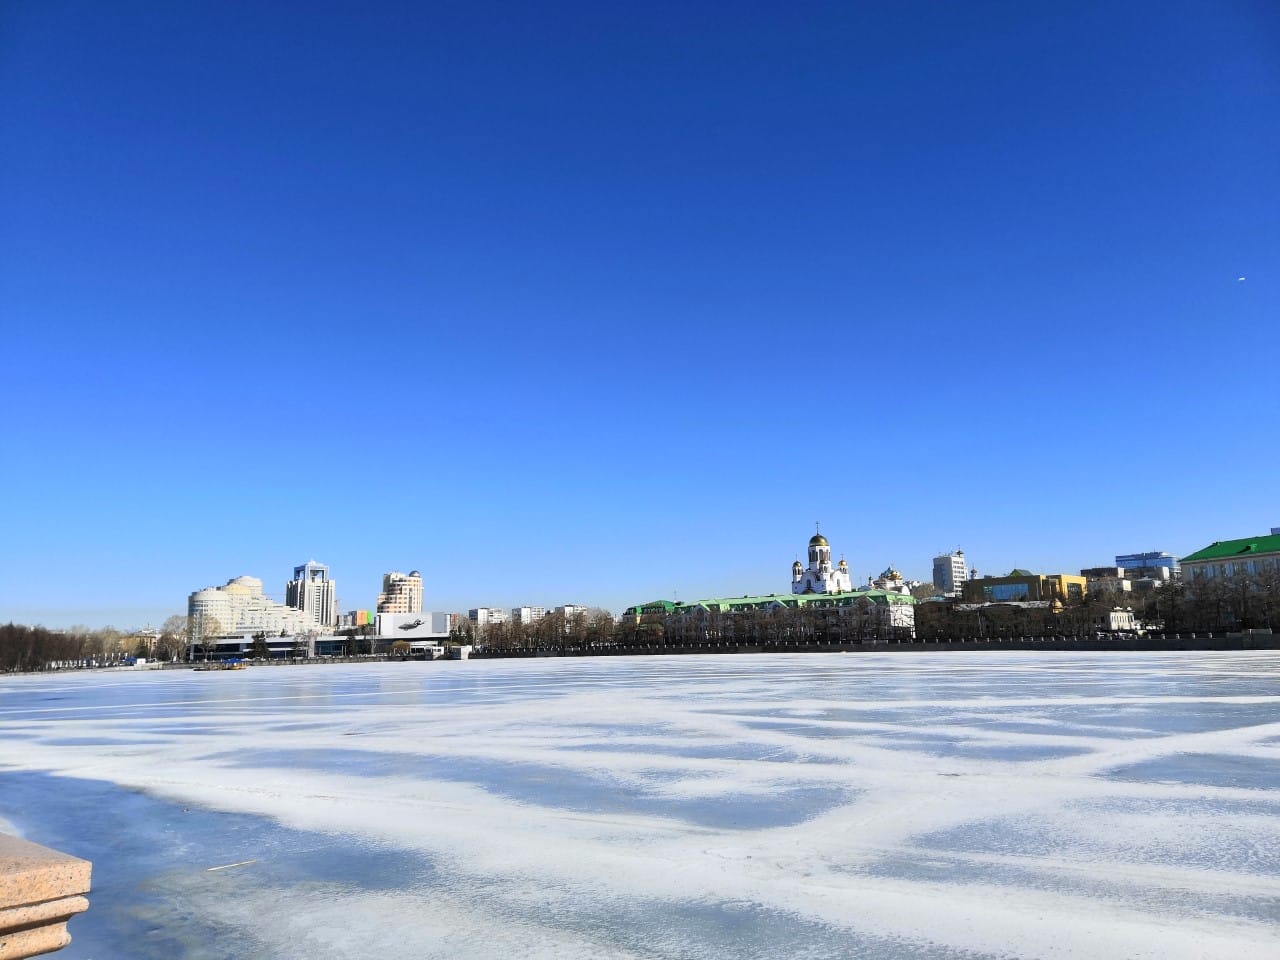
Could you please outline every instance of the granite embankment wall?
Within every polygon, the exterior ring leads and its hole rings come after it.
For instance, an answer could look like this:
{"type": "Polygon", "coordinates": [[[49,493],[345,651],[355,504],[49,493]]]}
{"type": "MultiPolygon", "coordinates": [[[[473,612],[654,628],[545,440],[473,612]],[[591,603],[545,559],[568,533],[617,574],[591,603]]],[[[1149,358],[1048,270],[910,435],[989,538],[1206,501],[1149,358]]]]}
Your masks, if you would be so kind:
{"type": "Polygon", "coordinates": [[[87,894],[90,888],[91,863],[8,835],[0,835],[0,960],[14,960],[50,953],[67,945],[71,939],[66,927],[68,919],[88,908],[87,894]]]}
{"type": "MultiPolygon", "coordinates": [[[[501,649],[473,648],[469,659],[717,654],[863,652],[924,653],[942,651],[982,651],[1007,650],[1157,652],[1179,651],[1280,650],[1280,634],[1253,635],[1227,634],[1185,635],[1115,639],[1084,637],[1038,637],[987,639],[874,640],[835,642],[812,641],[750,642],[711,642],[676,644],[629,644],[501,649]]],[[[289,658],[251,662],[253,667],[315,666],[404,660],[393,653],[347,657],[289,658]]],[[[148,664],[144,669],[191,670],[202,664],[181,662],[148,664]]],[[[104,668],[79,665],[45,668],[39,672],[104,668]]]]}
{"type": "Polygon", "coordinates": [[[653,655],[835,652],[867,652],[924,653],[941,651],[977,651],[1010,650],[1149,652],[1235,650],[1280,650],[1280,635],[1243,636],[1239,635],[1178,636],[1111,639],[1060,637],[1037,637],[994,639],[954,639],[895,641],[873,640],[834,643],[793,641],[753,643],[630,644],[602,647],[551,647],[516,650],[480,650],[472,652],[471,659],[573,656],[620,656],[653,655]]]}

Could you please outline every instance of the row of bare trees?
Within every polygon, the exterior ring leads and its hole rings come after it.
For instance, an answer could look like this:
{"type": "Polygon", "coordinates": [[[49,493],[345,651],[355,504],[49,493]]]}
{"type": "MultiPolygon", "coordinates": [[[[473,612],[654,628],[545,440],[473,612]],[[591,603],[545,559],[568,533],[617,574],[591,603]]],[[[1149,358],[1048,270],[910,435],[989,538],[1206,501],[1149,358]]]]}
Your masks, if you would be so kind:
{"type": "Polygon", "coordinates": [[[87,662],[97,655],[106,655],[103,646],[87,633],[64,631],[52,631],[42,627],[29,627],[11,623],[0,626],[0,672],[18,672],[39,670],[55,663],[87,662]]]}
{"type": "Polygon", "coordinates": [[[1269,629],[1280,631],[1280,570],[1271,570],[1258,575],[1215,578],[1172,584],[1143,597],[1141,608],[1134,606],[1144,617],[1161,622],[1166,633],[1194,631],[1232,631],[1252,629],[1269,629]]]}
{"type": "Polygon", "coordinates": [[[120,641],[120,633],[110,628],[92,631],[85,628],[72,628],[68,630],[51,630],[40,626],[32,627],[11,623],[0,626],[0,672],[18,672],[42,670],[55,665],[108,664],[119,662],[127,655],[120,641]]]}
{"type": "Polygon", "coordinates": [[[1221,633],[1254,629],[1280,629],[1280,574],[1257,577],[1241,576],[1183,583],[1177,581],[1141,594],[1102,591],[1090,593],[1080,600],[1067,602],[1060,609],[1032,608],[996,604],[976,609],[945,603],[923,603],[916,606],[916,630],[918,639],[992,638],[1054,635],[1087,636],[1105,627],[1107,614],[1117,607],[1132,608],[1136,621],[1150,633],[1172,635],[1192,633],[1221,633]]]}
{"type": "Polygon", "coordinates": [[[132,657],[165,660],[183,659],[186,655],[189,639],[185,617],[170,617],[159,632],[131,634],[109,627],[96,629],[80,626],[59,630],[9,623],[0,626],[0,672],[24,672],[82,666],[107,666],[121,663],[132,657]]]}
{"type": "Polygon", "coordinates": [[[993,639],[1052,636],[1086,637],[1100,630],[1101,619],[1114,607],[1114,603],[1095,603],[1087,601],[1068,603],[1059,609],[1044,607],[1021,607],[1014,604],[989,604],[977,609],[967,609],[965,605],[943,602],[918,604],[915,612],[917,640],[969,639],[993,639]]]}
{"type": "Polygon", "coordinates": [[[856,604],[839,606],[768,607],[739,609],[728,612],[706,611],[683,611],[675,615],[645,614],[636,622],[620,624],[615,632],[615,642],[627,645],[677,647],[703,643],[740,645],[790,644],[836,644],[869,640],[902,640],[910,638],[911,628],[891,625],[886,610],[871,601],[856,604]]]}
{"type": "Polygon", "coordinates": [[[501,624],[490,624],[477,631],[469,621],[462,621],[457,639],[461,642],[477,642],[492,650],[516,650],[590,646],[612,643],[614,637],[615,621],[610,613],[597,607],[567,616],[557,611],[549,612],[540,619],[529,624],[512,620],[501,624]]]}

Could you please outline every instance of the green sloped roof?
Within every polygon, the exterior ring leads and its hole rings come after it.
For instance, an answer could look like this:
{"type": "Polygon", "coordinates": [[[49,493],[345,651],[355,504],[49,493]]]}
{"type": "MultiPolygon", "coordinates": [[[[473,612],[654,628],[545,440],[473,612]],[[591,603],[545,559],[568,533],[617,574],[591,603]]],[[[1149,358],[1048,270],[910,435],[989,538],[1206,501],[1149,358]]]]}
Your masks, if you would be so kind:
{"type": "Polygon", "coordinates": [[[746,607],[765,606],[772,604],[794,608],[810,605],[838,605],[851,602],[864,597],[870,600],[892,603],[915,603],[914,598],[907,595],[881,590],[871,590],[839,593],[781,594],[708,599],[687,604],[679,604],[675,609],[699,607],[706,609],[717,608],[722,612],[746,607]]]}
{"type": "Polygon", "coordinates": [[[893,604],[913,604],[917,601],[911,596],[890,591],[872,590],[822,594],[779,594],[708,599],[688,602],[656,601],[627,608],[626,614],[633,615],[646,610],[652,612],[660,606],[666,614],[682,612],[695,609],[724,612],[753,607],[766,607],[774,604],[794,609],[809,605],[830,606],[848,605],[863,597],[873,602],[893,604]]]}
{"type": "Polygon", "coordinates": [[[1280,552],[1280,535],[1268,535],[1225,541],[1218,541],[1203,549],[1181,559],[1181,562],[1233,558],[1262,553],[1280,552]]]}
{"type": "Polygon", "coordinates": [[[662,608],[665,613],[669,613],[679,605],[671,601],[663,600],[655,600],[647,603],[635,605],[627,608],[624,612],[625,615],[634,615],[642,613],[646,611],[652,611],[656,608],[662,608]]]}

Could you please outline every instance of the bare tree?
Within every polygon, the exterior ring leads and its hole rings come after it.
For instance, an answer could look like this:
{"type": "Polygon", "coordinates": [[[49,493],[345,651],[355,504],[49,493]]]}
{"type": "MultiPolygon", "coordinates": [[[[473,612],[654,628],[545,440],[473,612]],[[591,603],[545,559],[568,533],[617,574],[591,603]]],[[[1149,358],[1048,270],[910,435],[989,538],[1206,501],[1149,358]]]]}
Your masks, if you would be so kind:
{"type": "Polygon", "coordinates": [[[224,631],[223,626],[216,616],[208,615],[201,615],[195,618],[188,618],[188,639],[192,650],[199,653],[203,659],[207,660],[216,650],[218,639],[224,631]]]}
{"type": "Polygon", "coordinates": [[[452,644],[459,645],[469,645],[474,643],[476,634],[475,625],[466,617],[459,615],[449,633],[449,639],[452,644]]]}
{"type": "Polygon", "coordinates": [[[156,646],[156,655],[167,662],[182,658],[187,645],[188,630],[187,617],[178,615],[174,615],[167,618],[162,625],[156,646]]]}

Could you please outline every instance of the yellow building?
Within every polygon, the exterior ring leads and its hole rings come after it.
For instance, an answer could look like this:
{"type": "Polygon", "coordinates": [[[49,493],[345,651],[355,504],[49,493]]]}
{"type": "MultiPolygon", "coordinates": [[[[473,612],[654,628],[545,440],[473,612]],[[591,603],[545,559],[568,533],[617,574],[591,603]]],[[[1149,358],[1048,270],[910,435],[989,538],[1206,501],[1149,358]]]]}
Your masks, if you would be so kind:
{"type": "Polygon", "coordinates": [[[1086,577],[1066,574],[1039,575],[1025,570],[1015,569],[1009,575],[1001,577],[985,577],[966,581],[963,590],[963,600],[972,603],[1018,601],[1066,601],[1082,599],[1087,592],[1086,577]]]}

